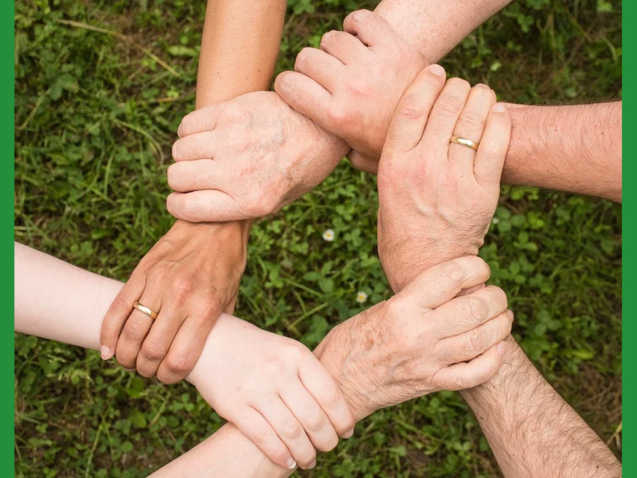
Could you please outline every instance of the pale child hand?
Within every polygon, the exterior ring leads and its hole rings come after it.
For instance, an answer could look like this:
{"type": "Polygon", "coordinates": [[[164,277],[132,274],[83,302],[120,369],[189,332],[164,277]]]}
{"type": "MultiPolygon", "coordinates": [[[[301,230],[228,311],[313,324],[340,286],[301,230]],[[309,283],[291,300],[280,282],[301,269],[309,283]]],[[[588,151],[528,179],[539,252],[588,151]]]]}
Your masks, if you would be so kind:
{"type": "Polygon", "coordinates": [[[203,353],[188,379],[220,416],[233,423],[275,463],[286,468],[294,468],[297,464],[305,470],[315,465],[316,451],[330,451],[337,445],[339,436],[348,437],[352,435],[355,422],[351,410],[335,381],[309,349],[294,340],[264,331],[255,326],[234,317],[222,315],[209,337],[203,353]]]}

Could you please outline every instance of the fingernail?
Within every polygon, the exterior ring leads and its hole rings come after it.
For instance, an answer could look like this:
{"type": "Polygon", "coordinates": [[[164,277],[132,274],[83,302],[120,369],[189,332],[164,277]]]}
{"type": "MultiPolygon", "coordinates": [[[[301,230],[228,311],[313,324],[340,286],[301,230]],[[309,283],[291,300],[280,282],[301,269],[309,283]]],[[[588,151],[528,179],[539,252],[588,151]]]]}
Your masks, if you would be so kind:
{"type": "Polygon", "coordinates": [[[100,351],[102,360],[109,360],[113,355],[109,347],[105,346],[101,346],[100,351]]]}
{"type": "Polygon", "coordinates": [[[125,371],[130,372],[135,372],[135,369],[133,368],[129,368],[131,369],[124,367],[122,367],[125,371]]]}
{"type": "Polygon", "coordinates": [[[297,465],[294,459],[293,458],[289,458],[286,463],[287,463],[287,468],[291,470],[296,468],[297,465]]]}
{"type": "Polygon", "coordinates": [[[343,438],[346,439],[348,439],[352,437],[354,432],[354,429],[351,429],[349,430],[343,434],[343,438]]]}
{"type": "Polygon", "coordinates": [[[443,67],[439,65],[435,64],[429,67],[430,72],[438,76],[443,77],[445,76],[445,71],[443,67]]]}
{"type": "Polygon", "coordinates": [[[502,113],[506,111],[506,107],[502,104],[500,103],[498,103],[492,107],[492,111],[495,112],[502,113]]]}
{"type": "Polygon", "coordinates": [[[316,465],[316,460],[314,460],[308,465],[307,469],[313,469],[316,465]]]}
{"type": "Polygon", "coordinates": [[[506,349],[506,345],[503,341],[496,346],[496,348],[497,352],[502,356],[504,356],[506,349]]]}

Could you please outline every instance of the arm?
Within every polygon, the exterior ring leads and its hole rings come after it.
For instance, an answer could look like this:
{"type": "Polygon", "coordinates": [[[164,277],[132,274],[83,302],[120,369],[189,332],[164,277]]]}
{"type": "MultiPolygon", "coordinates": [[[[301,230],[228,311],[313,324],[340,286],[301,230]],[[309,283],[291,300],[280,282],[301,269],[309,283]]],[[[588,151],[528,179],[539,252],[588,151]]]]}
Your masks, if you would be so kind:
{"type": "MultiPolygon", "coordinates": [[[[179,220],[142,260],[106,314],[101,339],[103,359],[108,359],[115,355],[120,363],[127,368],[134,368],[145,377],[156,376],[165,383],[173,383],[184,378],[194,365],[204,346],[204,340],[223,311],[232,313],[245,265],[250,223],[245,221],[227,224],[195,224],[179,220]],[[137,301],[159,313],[156,324],[131,306],[137,301]]],[[[209,0],[203,34],[197,85],[197,107],[201,108],[252,91],[267,89],[271,81],[282,30],[286,4],[284,0],[253,1],[247,0],[209,0]]]]}
{"type": "Polygon", "coordinates": [[[496,377],[488,383],[461,393],[478,419],[504,475],[508,478],[539,476],[620,478],[621,474],[621,465],[611,451],[597,435],[540,374],[514,340],[509,338],[504,365],[496,377]]]}
{"type": "MultiPolygon", "coordinates": [[[[348,157],[357,168],[376,173],[380,154],[395,106],[405,90],[419,71],[436,56],[428,53],[431,46],[419,35],[429,35],[429,30],[410,31],[411,25],[407,18],[400,30],[372,12],[360,11],[348,16],[344,23],[345,32],[330,32],[322,38],[321,51],[307,48],[298,55],[294,72],[284,72],[276,79],[275,90],[294,108],[327,130],[348,142],[355,149],[348,157]]],[[[621,103],[609,103],[597,105],[536,107],[508,105],[512,115],[513,132],[502,179],[508,183],[529,185],[603,197],[621,202],[621,103]]],[[[466,32],[460,28],[452,28],[437,46],[460,39],[455,33],[466,32]]],[[[439,13],[442,18],[455,18],[459,12],[440,8],[439,13]]],[[[463,2],[456,2],[456,8],[468,8],[463,2]]],[[[487,9],[485,4],[484,14],[491,12],[496,8],[487,9]]],[[[478,7],[477,18],[482,20],[481,11],[478,7]]],[[[444,47],[433,51],[444,53],[444,47]]]]}
{"type": "MultiPolygon", "coordinates": [[[[195,222],[245,219],[266,216],[297,199],[317,185],[332,171],[350,148],[348,144],[332,135],[308,119],[288,107],[295,104],[284,94],[285,103],[278,95],[259,93],[244,96],[217,106],[192,113],[184,118],[180,127],[180,139],[174,146],[174,157],[178,162],[169,168],[168,183],[175,192],[168,197],[168,209],[175,217],[195,222]],[[214,164],[201,160],[215,158],[214,164]]],[[[435,61],[451,49],[467,34],[505,5],[510,0],[431,0],[427,1],[397,0],[383,0],[376,11],[407,39],[418,45],[427,61],[435,61]],[[425,32],[422,28],[423,23],[428,26],[425,32]]],[[[299,98],[307,98],[311,91],[300,87],[297,91],[299,98]]],[[[394,94],[390,85],[385,85],[385,94],[394,94]]],[[[403,61],[400,67],[413,67],[409,62],[403,61]]],[[[316,57],[310,57],[307,65],[315,64],[316,57]]],[[[373,122],[378,122],[378,116],[373,116],[373,122]]]]}
{"type": "Polygon", "coordinates": [[[572,106],[531,106],[507,105],[511,115],[513,127],[512,141],[507,156],[503,176],[504,182],[561,190],[576,193],[602,197],[618,202],[622,202],[622,102],[572,106]]]}
{"type": "MultiPolygon", "coordinates": [[[[379,164],[379,254],[389,280],[395,290],[400,290],[433,261],[446,260],[457,254],[477,254],[497,204],[500,178],[511,131],[511,120],[503,105],[495,104],[495,94],[487,88],[477,86],[472,89],[462,80],[450,78],[442,88],[443,79],[434,71],[442,67],[433,65],[423,70],[407,90],[398,106],[390,127],[379,164]],[[448,142],[452,134],[480,140],[478,151],[448,142]]],[[[505,358],[506,364],[491,381],[463,393],[481,424],[506,477],[551,476],[619,476],[620,467],[613,455],[595,434],[538,373],[510,337],[505,358]]]]}
{"type": "MultiPolygon", "coordinates": [[[[506,295],[496,287],[484,288],[468,296],[453,299],[460,290],[483,283],[490,272],[482,259],[467,257],[434,267],[415,279],[403,293],[373,307],[338,326],[321,342],[314,355],[292,340],[262,331],[234,317],[223,314],[206,340],[203,354],[187,378],[213,407],[219,408],[218,396],[230,395],[230,408],[239,408],[243,399],[234,392],[255,383],[265,388],[245,390],[254,408],[261,399],[273,403],[267,386],[281,379],[287,384],[296,380],[285,373],[290,363],[299,363],[302,367],[296,372],[310,391],[312,383],[320,383],[321,406],[330,413],[338,411],[342,391],[354,415],[347,427],[378,409],[443,389],[455,390],[474,386],[492,377],[501,366],[505,345],[501,341],[510,333],[512,314],[506,308],[506,295]],[[272,355],[264,352],[263,344],[269,342],[284,361],[271,362],[272,355]],[[469,303],[479,304],[485,314],[478,316],[469,314],[469,303]],[[324,379],[325,369],[334,377],[335,383],[324,379]]],[[[122,285],[118,282],[87,272],[24,246],[15,244],[15,326],[17,331],[97,349],[102,313],[122,285]]],[[[158,472],[157,476],[201,477],[206,476],[243,477],[286,476],[291,473],[283,459],[282,466],[276,466],[247,437],[262,445],[264,429],[257,420],[239,430],[229,423],[206,441],[158,472]]]]}

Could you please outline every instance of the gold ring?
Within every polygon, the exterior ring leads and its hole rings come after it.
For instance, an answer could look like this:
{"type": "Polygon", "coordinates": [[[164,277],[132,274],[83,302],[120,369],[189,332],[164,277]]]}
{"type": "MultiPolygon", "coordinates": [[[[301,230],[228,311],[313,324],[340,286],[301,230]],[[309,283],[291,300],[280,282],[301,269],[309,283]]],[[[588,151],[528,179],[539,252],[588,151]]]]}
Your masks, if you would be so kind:
{"type": "Polygon", "coordinates": [[[450,143],[454,143],[471,148],[472,150],[476,151],[478,150],[479,142],[475,142],[469,139],[462,138],[457,136],[452,136],[450,140],[450,143]]]}
{"type": "Polygon", "coordinates": [[[158,317],[158,313],[154,312],[154,311],[138,302],[133,303],[133,307],[149,317],[154,320],[158,317]]]}

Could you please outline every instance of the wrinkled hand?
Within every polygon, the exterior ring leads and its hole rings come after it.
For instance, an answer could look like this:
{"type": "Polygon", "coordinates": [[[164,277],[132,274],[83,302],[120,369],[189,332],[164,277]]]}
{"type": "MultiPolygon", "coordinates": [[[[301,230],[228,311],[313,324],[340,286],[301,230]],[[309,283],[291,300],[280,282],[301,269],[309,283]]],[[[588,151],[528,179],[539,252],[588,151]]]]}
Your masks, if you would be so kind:
{"type": "Polygon", "coordinates": [[[379,15],[366,10],[352,12],[344,21],[344,31],[330,31],[322,37],[320,49],[306,48],[297,55],[294,72],[283,72],[276,78],[275,89],[284,100],[295,109],[331,133],[345,140],[354,150],[349,156],[354,166],[365,171],[376,172],[377,165],[394,110],[405,90],[421,70],[426,66],[426,62],[418,50],[401,39],[388,23],[379,15]]]}
{"type": "Polygon", "coordinates": [[[496,103],[496,96],[492,90],[483,84],[472,88],[466,81],[456,78],[445,81],[439,65],[432,65],[424,69],[405,93],[394,115],[380,161],[378,178],[379,206],[378,232],[380,260],[394,291],[400,290],[420,272],[437,263],[456,257],[477,254],[497,206],[500,189],[500,180],[511,133],[511,120],[504,106],[496,103]],[[453,135],[480,142],[478,151],[449,141],[453,135]]]}
{"type": "Polygon", "coordinates": [[[141,261],[109,309],[102,325],[100,342],[103,359],[108,359],[115,355],[119,363],[127,369],[136,369],[143,377],[156,376],[164,383],[174,383],[184,378],[196,363],[209,333],[222,311],[232,312],[241,278],[245,267],[248,227],[246,223],[220,224],[192,224],[179,221],[161,238],[141,261]],[[159,314],[155,321],[132,306],[137,301],[159,314]]]}
{"type": "Polygon", "coordinates": [[[293,468],[298,464],[305,469],[314,467],[316,455],[314,447],[321,451],[330,451],[338,444],[338,436],[351,437],[355,422],[351,411],[335,381],[309,349],[294,340],[264,331],[246,322],[223,314],[211,333],[201,358],[187,379],[195,385],[202,396],[220,415],[234,424],[275,463],[285,468],[293,468]]]}
{"type": "Polygon", "coordinates": [[[358,420],[381,408],[390,406],[440,390],[457,390],[475,387],[493,377],[501,367],[506,346],[503,341],[510,333],[513,315],[507,308],[507,298],[502,290],[493,286],[482,288],[464,296],[456,297],[460,291],[484,284],[489,276],[489,267],[482,259],[475,257],[462,257],[432,267],[420,275],[402,291],[390,299],[367,310],[333,329],[315,351],[321,361],[336,379],[358,420]]]}
{"type": "Polygon", "coordinates": [[[169,195],[167,203],[169,212],[178,218],[194,222],[227,221],[262,217],[273,213],[303,195],[321,182],[335,167],[347,151],[346,145],[291,108],[275,92],[256,92],[247,94],[224,103],[200,109],[186,116],[179,127],[179,140],[173,145],[173,157],[177,162],[168,169],[168,183],[176,192],[169,195]]]}

